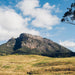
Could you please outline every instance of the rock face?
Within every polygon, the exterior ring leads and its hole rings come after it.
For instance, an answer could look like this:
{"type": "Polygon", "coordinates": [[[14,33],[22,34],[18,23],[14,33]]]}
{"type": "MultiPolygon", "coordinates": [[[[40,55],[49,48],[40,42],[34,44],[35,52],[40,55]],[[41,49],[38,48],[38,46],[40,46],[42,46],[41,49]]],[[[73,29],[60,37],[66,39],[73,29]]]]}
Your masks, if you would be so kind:
{"type": "Polygon", "coordinates": [[[12,38],[6,43],[0,46],[0,52],[1,56],[3,54],[16,54],[14,53],[21,54],[36,54],[48,56],[57,57],[63,57],[70,56],[74,55],[74,53],[68,49],[50,40],[45,38],[43,38],[39,36],[34,36],[30,34],[23,33],[17,38],[12,38]]]}

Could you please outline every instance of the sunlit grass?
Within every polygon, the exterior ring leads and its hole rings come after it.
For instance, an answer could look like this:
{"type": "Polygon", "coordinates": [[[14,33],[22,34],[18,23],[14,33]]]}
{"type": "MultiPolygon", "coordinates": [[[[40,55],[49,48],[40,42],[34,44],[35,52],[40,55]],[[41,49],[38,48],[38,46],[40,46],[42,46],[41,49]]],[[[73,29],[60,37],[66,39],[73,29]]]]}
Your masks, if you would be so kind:
{"type": "Polygon", "coordinates": [[[6,56],[0,56],[0,75],[36,75],[34,74],[39,75],[75,75],[75,57],[63,58],[54,58],[42,56],[36,55],[10,55],[6,56]]]}

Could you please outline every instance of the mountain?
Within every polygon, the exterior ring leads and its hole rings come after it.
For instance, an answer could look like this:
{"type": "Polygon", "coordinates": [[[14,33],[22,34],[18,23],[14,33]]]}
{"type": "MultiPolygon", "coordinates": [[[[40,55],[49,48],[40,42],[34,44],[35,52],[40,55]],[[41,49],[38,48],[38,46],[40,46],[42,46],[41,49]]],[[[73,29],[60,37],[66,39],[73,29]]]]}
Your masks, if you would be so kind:
{"type": "Polygon", "coordinates": [[[11,38],[10,41],[9,39],[7,43],[0,45],[0,55],[16,54],[34,54],[46,56],[55,57],[61,57],[74,56],[74,53],[70,50],[52,41],[48,39],[40,37],[41,36],[36,36],[29,34],[23,33],[17,38],[11,38]]]}

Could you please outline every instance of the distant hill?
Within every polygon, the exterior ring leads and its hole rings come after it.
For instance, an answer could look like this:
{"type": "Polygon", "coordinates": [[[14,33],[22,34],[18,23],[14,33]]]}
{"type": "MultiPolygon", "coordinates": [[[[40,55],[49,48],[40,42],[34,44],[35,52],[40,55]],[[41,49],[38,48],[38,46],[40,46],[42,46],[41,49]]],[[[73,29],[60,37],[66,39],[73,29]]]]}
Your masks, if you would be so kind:
{"type": "Polygon", "coordinates": [[[36,36],[29,34],[23,33],[17,38],[11,38],[10,41],[9,39],[7,43],[0,45],[0,55],[16,54],[34,54],[46,56],[53,57],[65,57],[74,56],[75,53],[74,53],[70,50],[52,41],[48,39],[40,37],[41,36],[36,36]]]}

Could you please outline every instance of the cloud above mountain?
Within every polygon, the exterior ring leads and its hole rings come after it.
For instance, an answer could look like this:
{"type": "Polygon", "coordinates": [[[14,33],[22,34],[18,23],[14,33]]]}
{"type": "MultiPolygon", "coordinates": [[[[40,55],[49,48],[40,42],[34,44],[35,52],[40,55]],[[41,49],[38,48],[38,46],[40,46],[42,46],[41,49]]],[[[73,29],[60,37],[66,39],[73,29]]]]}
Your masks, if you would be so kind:
{"type": "Polygon", "coordinates": [[[52,11],[54,11],[55,5],[52,6],[48,3],[46,3],[41,7],[40,3],[39,5],[39,0],[24,0],[20,2],[16,5],[23,13],[23,15],[28,16],[32,19],[33,19],[31,23],[33,26],[38,27],[50,29],[52,29],[52,26],[58,24],[59,24],[59,19],[56,15],[52,15],[52,11]]]}
{"type": "Polygon", "coordinates": [[[60,45],[61,45],[70,49],[73,49],[71,50],[75,52],[75,42],[71,41],[60,41],[60,45]]]}
{"type": "Polygon", "coordinates": [[[48,31],[48,29],[51,30],[53,26],[59,24],[59,18],[55,15],[52,14],[52,13],[55,9],[55,5],[52,5],[52,6],[48,3],[43,4],[43,6],[41,6],[39,2],[41,1],[38,0],[23,0],[19,2],[15,5],[15,9],[11,8],[9,7],[11,6],[6,7],[8,6],[0,6],[0,41],[5,40],[7,40],[12,37],[16,37],[21,33],[29,33],[35,35],[40,35],[40,33],[37,29],[38,28],[46,28],[48,31]],[[37,28],[35,29],[29,28],[31,26],[33,26],[37,28]],[[20,13],[18,13],[17,14],[16,9],[19,9],[20,13]]]}
{"type": "Polygon", "coordinates": [[[27,28],[28,22],[30,19],[31,18],[27,18],[23,19],[21,15],[17,14],[13,9],[5,8],[0,8],[0,40],[7,40],[12,37],[17,37],[19,34],[24,32],[25,33],[29,33],[35,35],[39,35],[39,32],[35,30],[27,28]]]}

